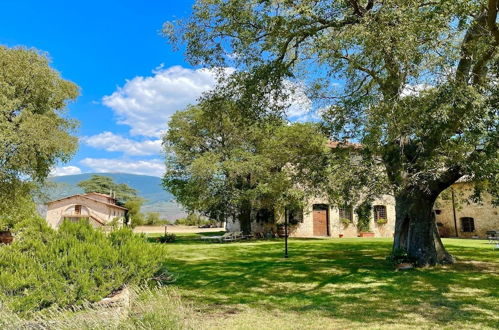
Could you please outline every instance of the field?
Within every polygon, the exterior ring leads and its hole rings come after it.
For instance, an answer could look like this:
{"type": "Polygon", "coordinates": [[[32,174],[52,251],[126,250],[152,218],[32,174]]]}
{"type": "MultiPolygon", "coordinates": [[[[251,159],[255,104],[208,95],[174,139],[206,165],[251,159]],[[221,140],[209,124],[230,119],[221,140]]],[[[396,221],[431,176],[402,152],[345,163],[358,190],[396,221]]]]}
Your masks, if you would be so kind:
{"type": "Polygon", "coordinates": [[[206,244],[186,235],[177,242],[165,247],[169,269],[178,276],[175,286],[182,300],[191,304],[196,312],[193,321],[205,328],[241,328],[250,329],[273,328],[277,329],[364,328],[494,328],[499,328],[499,251],[494,251],[491,245],[482,240],[445,239],[444,243],[452,254],[458,258],[458,262],[451,266],[395,272],[392,266],[384,259],[391,249],[391,241],[387,239],[293,239],[290,243],[290,259],[283,259],[283,244],[281,240],[219,244],[206,244]]]}

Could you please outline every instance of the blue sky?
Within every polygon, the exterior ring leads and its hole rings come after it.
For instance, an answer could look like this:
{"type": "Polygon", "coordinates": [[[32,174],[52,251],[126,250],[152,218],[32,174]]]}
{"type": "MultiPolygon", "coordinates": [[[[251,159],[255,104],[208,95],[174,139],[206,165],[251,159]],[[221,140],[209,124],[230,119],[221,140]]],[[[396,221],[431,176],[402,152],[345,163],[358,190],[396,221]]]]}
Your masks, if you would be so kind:
{"type": "Polygon", "coordinates": [[[161,176],[164,167],[161,153],[160,138],[167,126],[168,119],[173,112],[195,102],[199,95],[213,86],[215,77],[211,71],[199,68],[192,68],[184,61],[182,52],[174,52],[160,34],[161,27],[165,21],[188,16],[192,5],[193,1],[108,1],[40,1],[0,0],[0,44],[11,47],[20,45],[37,48],[48,53],[54,67],[66,78],[81,86],[81,95],[75,103],[70,104],[70,116],[79,120],[80,124],[77,134],[80,138],[79,151],[68,164],[59,164],[54,170],[53,175],[75,174],[87,172],[125,172],[161,176]]]}

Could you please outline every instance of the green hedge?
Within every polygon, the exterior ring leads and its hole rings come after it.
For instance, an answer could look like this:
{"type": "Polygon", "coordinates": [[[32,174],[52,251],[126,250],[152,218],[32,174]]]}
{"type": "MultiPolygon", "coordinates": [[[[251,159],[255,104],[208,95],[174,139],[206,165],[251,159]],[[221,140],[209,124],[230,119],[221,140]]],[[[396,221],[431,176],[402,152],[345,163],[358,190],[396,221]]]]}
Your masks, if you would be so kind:
{"type": "Polygon", "coordinates": [[[0,300],[9,308],[17,312],[22,312],[38,310],[48,307],[66,307],[99,300],[125,285],[147,281],[154,277],[158,279],[166,278],[167,274],[161,267],[161,251],[152,244],[146,242],[145,237],[134,234],[127,228],[120,229],[107,235],[84,222],[80,223],[64,222],[56,232],[47,226],[44,220],[38,219],[21,224],[13,244],[0,247],[0,300]]]}

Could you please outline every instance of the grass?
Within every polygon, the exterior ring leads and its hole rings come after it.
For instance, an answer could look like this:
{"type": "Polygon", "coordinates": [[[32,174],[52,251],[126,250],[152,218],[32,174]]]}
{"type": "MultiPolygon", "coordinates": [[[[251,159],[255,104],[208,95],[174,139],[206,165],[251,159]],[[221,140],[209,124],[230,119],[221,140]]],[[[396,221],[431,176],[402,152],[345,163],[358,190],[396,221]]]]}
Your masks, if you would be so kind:
{"type": "Polygon", "coordinates": [[[207,244],[194,239],[194,235],[180,236],[176,243],[165,246],[168,269],[178,276],[175,285],[183,300],[196,305],[203,327],[268,328],[350,328],[361,327],[384,328],[434,327],[449,328],[461,327],[470,328],[499,328],[499,322],[499,278],[498,274],[499,251],[493,251],[491,246],[484,241],[449,239],[443,241],[450,252],[458,258],[456,265],[400,272],[394,272],[393,268],[385,259],[391,248],[391,239],[294,239],[290,241],[290,259],[283,259],[283,244],[281,240],[247,242],[224,244],[207,244]]]}
{"type": "MultiPolygon", "coordinates": [[[[51,329],[327,329],[434,329],[499,329],[499,253],[484,241],[451,239],[444,240],[445,247],[459,259],[455,265],[396,272],[385,259],[391,248],[391,239],[290,239],[290,259],[283,259],[283,240],[256,241],[219,244],[202,242],[197,234],[179,234],[177,242],[168,244],[151,243],[164,250],[167,268],[176,275],[177,281],[172,285],[155,289],[132,288],[133,297],[130,312],[125,316],[107,311],[91,310],[55,312],[38,320],[51,329]]],[[[31,326],[13,314],[3,313],[0,307],[0,329],[18,329],[20,324],[31,326]]]]}

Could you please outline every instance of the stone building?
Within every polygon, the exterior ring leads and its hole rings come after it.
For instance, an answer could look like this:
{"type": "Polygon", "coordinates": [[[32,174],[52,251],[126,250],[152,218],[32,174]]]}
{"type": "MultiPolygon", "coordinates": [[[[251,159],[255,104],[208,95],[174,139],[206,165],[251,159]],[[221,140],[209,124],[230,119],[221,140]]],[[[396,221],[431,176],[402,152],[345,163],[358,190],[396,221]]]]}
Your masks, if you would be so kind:
{"type": "Polygon", "coordinates": [[[50,227],[57,228],[65,218],[71,221],[79,221],[83,220],[88,221],[95,227],[99,227],[111,225],[115,220],[123,224],[127,209],[116,204],[116,200],[111,196],[98,193],[88,193],[70,196],[47,203],[48,208],[47,210],[46,219],[50,227]]]}
{"type": "MultiPolygon", "coordinates": [[[[358,214],[354,211],[356,206],[349,209],[340,208],[330,204],[327,198],[311,198],[302,212],[293,215],[294,220],[290,230],[290,236],[295,237],[356,237],[360,235],[358,214]]],[[[395,225],[395,201],[392,195],[384,195],[380,198],[375,200],[371,203],[372,208],[369,217],[368,233],[362,235],[378,237],[393,237],[395,225]]],[[[266,233],[275,231],[275,221],[258,221],[258,215],[256,214],[251,224],[251,231],[254,233],[266,233]]],[[[330,149],[343,148],[361,149],[362,145],[355,143],[341,143],[334,141],[329,141],[327,145],[330,149]]],[[[226,222],[226,229],[230,231],[240,231],[240,223],[236,220],[226,222]]],[[[276,213],[273,217],[279,220],[277,222],[282,223],[284,218],[283,214],[276,213]]]]}
{"type": "Polygon", "coordinates": [[[460,237],[467,238],[476,237],[485,238],[488,236],[486,231],[499,230],[499,208],[492,206],[492,198],[488,193],[483,194],[481,203],[471,202],[469,198],[473,193],[474,186],[472,182],[459,182],[452,185],[452,187],[443,193],[439,197],[434,207],[437,224],[441,237],[460,237]]]}
{"type": "MultiPolygon", "coordinates": [[[[291,214],[290,237],[356,237],[360,235],[358,228],[358,224],[359,220],[354,207],[348,209],[340,208],[330,204],[326,198],[311,198],[302,212],[291,214]]],[[[380,198],[373,201],[369,217],[369,234],[362,234],[377,237],[393,237],[395,222],[395,202],[393,196],[385,195],[380,198]]],[[[259,221],[256,214],[251,224],[251,232],[256,233],[267,233],[276,231],[274,222],[259,221]]],[[[226,229],[229,231],[240,231],[240,223],[236,220],[226,222],[226,229]]],[[[276,213],[275,217],[279,219],[277,222],[283,223],[283,215],[276,213]]]]}

